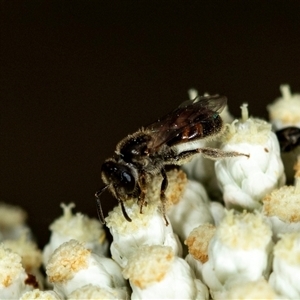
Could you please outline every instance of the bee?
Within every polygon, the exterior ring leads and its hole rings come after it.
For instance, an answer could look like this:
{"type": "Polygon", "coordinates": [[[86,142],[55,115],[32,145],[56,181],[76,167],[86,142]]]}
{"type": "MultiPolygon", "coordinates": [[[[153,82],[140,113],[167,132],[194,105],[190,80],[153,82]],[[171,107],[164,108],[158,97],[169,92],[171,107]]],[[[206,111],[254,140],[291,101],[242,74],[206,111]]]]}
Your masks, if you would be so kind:
{"type": "Polygon", "coordinates": [[[200,148],[195,148],[194,141],[218,136],[222,132],[223,126],[223,122],[219,114],[226,105],[228,99],[224,96],[214,95],[208,96],[199,96],[194,99],[183,102],[178,108],[151,124],[126,137],[117,144],[115,154],[112,158],[108,158],[103,164],[101,170],[101,176],[105,186],[95,194],[99,217],[102,223],[105,222],[100,200],[100,196],[107,188],[118,201],[121,207],[122,213],[127,221],[131,222],[131,218],[127,214],[124,204],[129,198],[138,198],[141,213],[144,206],[146,206],[145,196],[147,191],[147,184],[153,176],[161,175],[162,179],[160,190],[161,210],[167,226],[168,224],[165,213],[166,198],[165,193],[168,186],[168,180],[166,172],[166,167],[170,165],[182,165],[196,155],[200,153],[206,157],[211,159],[215,159],[245,155],[237,152],[226,152],[219,149],[206,147],[200,148]],[[180,149],[181,144],[186,144],[185,150],[180,149]]]}
{"type": "Polygon", "coordinates": [[[300,146],[300,128],[291,126],[292,127],[287,127],[280,130],[276,131],[276,133],[280,146],[281,151],[284,152],[289,152],[293,150],[297,147],[300,146]]]}

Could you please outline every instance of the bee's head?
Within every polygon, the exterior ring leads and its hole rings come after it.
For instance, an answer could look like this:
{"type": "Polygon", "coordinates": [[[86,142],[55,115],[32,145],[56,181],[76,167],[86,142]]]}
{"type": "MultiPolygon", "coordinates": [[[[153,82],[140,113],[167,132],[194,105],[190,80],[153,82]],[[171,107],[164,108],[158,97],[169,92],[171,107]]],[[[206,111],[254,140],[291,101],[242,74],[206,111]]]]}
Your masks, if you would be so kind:
{"type": "Polygon", "coordinates": [[[136,188],[137,176],[137,172],[134,168],[129,166],[124,163],[117,162],[113,159],[107,159],[103,164],[101,170],[101,176],[104,183],[110,186],[110,190],[115,194],[116,198],[123,201],[126,200],[127,196],[133,194],[136,188]]]}

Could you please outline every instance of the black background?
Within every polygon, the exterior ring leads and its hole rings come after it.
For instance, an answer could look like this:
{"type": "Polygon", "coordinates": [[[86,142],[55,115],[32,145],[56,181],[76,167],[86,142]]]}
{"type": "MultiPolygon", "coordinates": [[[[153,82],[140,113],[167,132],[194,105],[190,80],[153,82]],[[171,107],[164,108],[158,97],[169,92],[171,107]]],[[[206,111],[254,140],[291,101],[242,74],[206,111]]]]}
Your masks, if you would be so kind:
{"type": "MultiPolygon", "coordinates": [[[[100,168],[104,159],[111,156],[118,141],[141,126],[153,121],[174,108],[187,98],[187,90],[193,86],[201,92],[220,93],[228,96],[230,112],[239,117],[239,105],[248,101],[251,115],[267,117],[266,105],[280,95],[279,84],[289,83],[294,91],[300,91],[300,1],[292,1],[117,1],[5,1],[1,0],[1,107],[0,158],[1,180],[0,193],[1,201],[20,205],[29,213],[29,224],[37,235],[40,245],[45,244],[49,237],[48,226],[61,212],[59,202],[76,202],[76,210],[97,218],[93,193],[101,186],[100,168]]],[[[106,211],[117,202],[108,195],[103,196],[106,211]]]]}

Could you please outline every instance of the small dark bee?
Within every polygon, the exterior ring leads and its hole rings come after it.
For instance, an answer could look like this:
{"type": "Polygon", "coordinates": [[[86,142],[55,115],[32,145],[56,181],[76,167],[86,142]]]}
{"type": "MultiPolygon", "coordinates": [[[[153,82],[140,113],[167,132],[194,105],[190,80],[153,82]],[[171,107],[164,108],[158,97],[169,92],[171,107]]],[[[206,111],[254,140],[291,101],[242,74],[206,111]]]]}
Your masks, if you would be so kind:
{"type": "Polygon", "coordinates": [[[277,131],[276,130],[276,134],[279,141],[281,151],[284,152],[289,152],[293,150],[297,147],[300,146],[300,128],[296,127],[287,127],[277,131]]]}
{"type": "Polygon", "coordinates": [[[176,109],[172,112],[159,119],[155,122],[126,137],[118,143],[114,157],[108,159],[103,163],[101,171],[101,176],[105,186],[95,194],[98,207],[98,212],[100,220],[104,223],[104,218],[100,202],[100,196],[104,190],[109,189],[110,191],[120,204],[124,216],[129,223],[131,220],[126,211],[124,205],[127,199],[137,197],[140,208],[140,214],[145,204],[145,197],[147,189],[147,183],[151,178],[151,176],[162,175],[162,180],[160,194],[162,206],[162,212],[167,226],[168,223],[165,214],[165,208],[166,198],[165,194],[168,184],[168,179],[166,174],[165,167],[169,165],[181,165],[189,160],[196,154],[202,153],[206,157],[214,159],[243,155],[248,156],[237,152],[227,152],[217,149],[205,147],[195,149],[192,142],[199,139],[203,139],[216,136],[222,132],[223,124],[220,113],[226,105],[227,101],[227,97],[216,95],[210,96],[199,96],[192,100],[185,101],[176,109]],[[188,145],[187,150],[181,152],[178,146],[185,143],[188,145]]]}

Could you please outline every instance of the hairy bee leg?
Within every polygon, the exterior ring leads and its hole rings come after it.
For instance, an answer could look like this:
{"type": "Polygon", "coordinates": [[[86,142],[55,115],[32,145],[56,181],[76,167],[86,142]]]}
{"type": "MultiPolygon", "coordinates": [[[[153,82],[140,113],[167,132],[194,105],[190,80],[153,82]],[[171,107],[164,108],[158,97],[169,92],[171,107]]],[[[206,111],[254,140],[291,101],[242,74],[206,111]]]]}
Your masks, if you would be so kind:
{"type": "Polygon", "coordinates": [[[101,203],[99,199],[100,198],[96,198],[96,204],[98,217],[101,223],[104,224],[105,224],[105,220],[102,208],[101,203]]]}
{"type": "Polygon", "coordinates": [[[95,193],[96,204],[98,217],[101,223],[104,224],[105,224],[105,218],[103,212],[101,203],[100,198],[101,194],[108,188],[108,185],[105,186],[100,190],[95,193]]]}
{"type": "Polygon", "coordinates": [[[169,157],[168,162],[171,164],[182,164],[189,161],[194,155],[201,153],[204,157],[215,160],[225,158],[240,156],[244,156],[249,157],[251,155],[233,151],[224,151],[219,149],[204,147],[206,148],[201,148],[185,151],[182,152],[177,155],[171,156],[169,157]]]}
{"type": "Polygon", "coordinates": [[[123,201],[119,200],[119,204],[120,204],[123,215],[128,222],[132,222],[131,218],[129,217],[127,213],[125,208],[124,203],[123,201]]]}
{"type": "Polygon", "coordinates": [[[140,175],[139,180],[139,185],[141,192],[139,196],[138,202],[139,202],[140,208],[140,212],[142,215],[142,210],[144,206],[147,206],[147,201],[145,201],[145,197],[147,189],[146,188],[146,174],[144,172],[140,175]]]}
{"type": "Polygon", "coordinates": [[[162,212],[165,222],[166,226],[170,225],[169,224],[166,217],[166,204],[167,198],[166,200],[165,192],[168,186],[168,180],[167,175],[164,169],[162,167],[161,172],[161,174],[163,178],[161,185],[160,197],[162,205],[162,212]]]}
{"type": "Polygon", "coordinates": [[[209,158],[214,160],[231,157],[242,156],[250,157],[250,154],[246,154],[234,151],[224,151],[219,149],[204,147],[206,148],[201,148],[197,149],[199,153],[202,153],[204,157],[209,158]]]}

